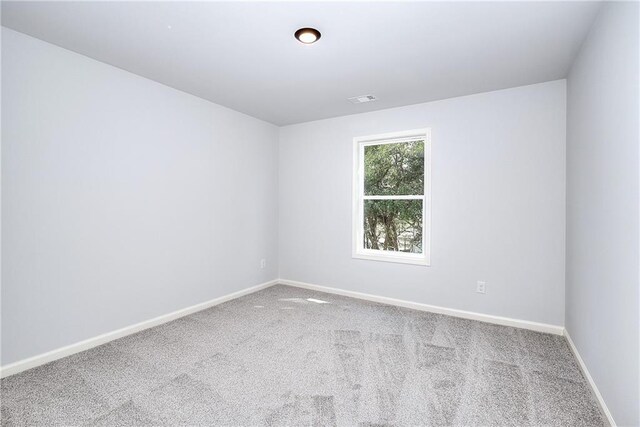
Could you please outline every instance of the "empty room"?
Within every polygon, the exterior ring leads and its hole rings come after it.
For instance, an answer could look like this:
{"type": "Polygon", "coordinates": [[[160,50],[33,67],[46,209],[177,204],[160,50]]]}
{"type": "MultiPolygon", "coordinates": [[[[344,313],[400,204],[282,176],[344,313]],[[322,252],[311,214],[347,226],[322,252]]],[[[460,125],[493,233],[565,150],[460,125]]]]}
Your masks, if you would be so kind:
{"type": "Polygon", "coordinates": [[[387,2],[383,1],[1,1],[1,205],[0,380],[1,426],[640,426],[640,2],[632,1],[387,2]]]}

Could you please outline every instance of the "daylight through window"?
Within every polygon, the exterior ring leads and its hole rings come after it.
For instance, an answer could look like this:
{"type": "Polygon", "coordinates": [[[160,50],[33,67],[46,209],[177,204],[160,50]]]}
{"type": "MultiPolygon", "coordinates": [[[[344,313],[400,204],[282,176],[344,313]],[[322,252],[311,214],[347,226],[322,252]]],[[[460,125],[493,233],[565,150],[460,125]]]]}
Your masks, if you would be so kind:
{"type": "Polygon", "coordinates": [[[367,137],[354,138],[354,249],[354,257],[369,259],[429,265],[429,187],[430,145],[429,130],[421,130],[367,137]]]}

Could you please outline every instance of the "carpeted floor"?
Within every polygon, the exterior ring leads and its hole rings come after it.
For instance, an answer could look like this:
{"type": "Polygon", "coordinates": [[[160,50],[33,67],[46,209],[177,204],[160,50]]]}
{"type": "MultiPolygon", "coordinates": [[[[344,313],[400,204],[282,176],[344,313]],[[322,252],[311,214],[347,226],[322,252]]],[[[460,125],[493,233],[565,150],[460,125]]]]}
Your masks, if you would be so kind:
{"type": "Polygon", "coordinates": [[[376,426],[387,425],[529,425],[598,426],[605,425],[596,404],[563,337],[476,322],[278,285],[175,321],[2,380],[2,426],[71,425],[123,426],[146,425],[287,425],[291,426],[312,425],[376,426]]]}

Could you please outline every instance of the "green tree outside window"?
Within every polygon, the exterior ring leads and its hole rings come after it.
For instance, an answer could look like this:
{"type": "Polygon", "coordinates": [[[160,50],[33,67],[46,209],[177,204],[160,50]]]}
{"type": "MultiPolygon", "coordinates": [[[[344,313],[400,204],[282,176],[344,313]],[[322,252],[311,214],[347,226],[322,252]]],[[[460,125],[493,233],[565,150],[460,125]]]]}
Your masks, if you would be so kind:
{"type": "Polygon", "coordinates": [[[424,196],[424,140],[416,140],[407,142],[370,145],[364,147],[364,247],[368,249],[416,253],[422,253],[422,244],[423,198],[407,199],[393,199],[393,196],[424,196]],[[383,199],[371,199],[366,196],[388,196],[383,199]]]}

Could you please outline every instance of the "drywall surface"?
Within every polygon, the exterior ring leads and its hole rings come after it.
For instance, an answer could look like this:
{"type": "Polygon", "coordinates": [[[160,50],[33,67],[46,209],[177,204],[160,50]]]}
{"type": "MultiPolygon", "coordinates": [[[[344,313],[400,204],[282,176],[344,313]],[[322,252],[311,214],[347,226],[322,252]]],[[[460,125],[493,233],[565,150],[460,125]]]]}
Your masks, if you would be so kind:
{"type": "Polygon", "coordinates": [[[243,289],[277,277],[277,127],[8,29],[2,29],[2,361],[3,365],[243,289]],[[259,268],[262,258],[267,260],[266,269],[259,268]]]}
{"type": "Polygon", "coordinates": [[[623,3],[605,3],[568,76],[567,169],[567,236],[566,327],[617,424],[627,426],[640,425],[639,406],[639,335],[639,168],[639,61],[638,24],[639,4],[635,2],[623,3]]]}
{"type": "Polygon", "coordinates": [[[398,108],[289,126],[280,129],[279,182],[280,278],[288,279],[440,306],[557,325],[564,323],[565,237],[565,80],[398,108]],[[356,259],[352,258],[352,141],[355,136],[431,127],[432,145],[432,215],[431,267],[356,259]],[[486,295],[475,293],[478,280],[487,281],[486,295]]]}

